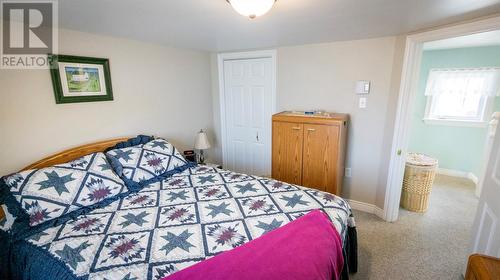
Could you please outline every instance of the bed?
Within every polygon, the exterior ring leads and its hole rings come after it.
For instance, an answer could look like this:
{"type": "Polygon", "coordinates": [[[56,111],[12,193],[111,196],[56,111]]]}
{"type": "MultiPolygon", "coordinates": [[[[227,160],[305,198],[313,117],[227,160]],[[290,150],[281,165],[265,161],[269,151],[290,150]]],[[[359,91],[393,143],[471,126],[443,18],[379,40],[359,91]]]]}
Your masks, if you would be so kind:
{"type": "MultiPolygon", "coordinates": [[[[139,188],[131,189],[113,198],[65,215],[60,218],[17,231],[14,237],[2,232],[2,276],[16,279],[161,279],[256,239],[288,224],[313,210],[318,209],[326,214],[341,238],[344,262],[342,278],[347,279],[349,273],[357,270],[356,233],[353,216],[349,204],[343,199],[331,194],[266,178],[248,175],[201,165],[190,164],[169,174],[160,180],[151,180],[139,188]]],[[[28,166],[27,170],[41,168],[74,160],[84,155],[104,151],[121,143],[125,139],[114,139],[75,148],[50,157],[28,166]]]]}

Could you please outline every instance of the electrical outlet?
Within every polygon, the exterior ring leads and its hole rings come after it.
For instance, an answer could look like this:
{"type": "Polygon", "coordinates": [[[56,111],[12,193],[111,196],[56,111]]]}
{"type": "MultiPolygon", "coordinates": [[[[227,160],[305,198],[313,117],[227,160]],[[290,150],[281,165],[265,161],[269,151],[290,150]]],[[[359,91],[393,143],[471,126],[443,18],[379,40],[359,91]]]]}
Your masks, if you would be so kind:
{"type": "Polygon", "coordinates": [[[352,174],[352,172],[351,168],[345,168],[345,177],[350,178],[351,178],[352,174]]]}

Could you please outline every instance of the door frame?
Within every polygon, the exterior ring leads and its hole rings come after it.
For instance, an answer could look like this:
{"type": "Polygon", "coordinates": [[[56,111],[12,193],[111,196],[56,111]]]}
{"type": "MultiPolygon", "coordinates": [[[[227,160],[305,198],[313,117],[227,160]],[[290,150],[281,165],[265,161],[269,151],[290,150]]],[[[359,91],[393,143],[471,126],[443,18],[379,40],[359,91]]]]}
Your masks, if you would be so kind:
{"type": "MultiPolygon", "coordinates": [[[[241,52],[220,53],[217,55],[218,69],[219,100],[220,110],[221,133],[222,151],[222,156],[223,166],[225,166],[227,162],[227,150],[228,146],[227,143],[228,139],[226,126],[225,97],[224,63],[225,61],[234,60],[269,58],[271,59],[272,83],[272,91],[271,89],[272,98],[271,113],[276,114],[276,73],[277,65],[276,60],[277,54],[277,50],[273,49],[271,50],[265,50],[241,52]]],[[[267,147],[271,152],[271,146],[267,147]]],[[[271,123],[271,119],[269,119],[269,123],[271,123]]]]}
{"type": "Polygon", "coordinates": [[[387,181],[383,217],[386,221],[393,222],[398,220],[400,199],[401,194],[405,163],[405,157],[401,156],[407,153],[409,138],[410,118],[418,86],[417,80],[420,72],[421,61],[423,50],[423,44],[427,42],[455,37],[496,30],[500,29],[500,13],[496,15],[458,24],[446,26],[436,29],[408,35],[406,38],[406,42],[402,73],[398,101],[391,152],[391,156],[387,181]]]}

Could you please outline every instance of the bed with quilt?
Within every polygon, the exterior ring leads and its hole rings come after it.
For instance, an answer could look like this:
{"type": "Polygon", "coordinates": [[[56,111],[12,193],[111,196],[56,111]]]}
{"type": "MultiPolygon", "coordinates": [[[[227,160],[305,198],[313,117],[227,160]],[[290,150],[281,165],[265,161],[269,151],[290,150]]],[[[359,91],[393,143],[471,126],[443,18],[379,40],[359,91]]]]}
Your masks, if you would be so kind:
{"type": "MultiPolygon", "coordinates": [[[[312,234],[318,234],[315,221],[306,226],[305,215],[314,210],[320,210],[339,239],[340,260],[334,262],[343,268],[329,279],[348,279],[348,272],[356,272],[356,231],[351,210],[346,200],[331,194],[266,178],[237,173],[187,162],[167,140],[144,136],[139,136],[68,162],[24,171],[3,177],[0,183],[0,203],[5,216],[0,222],[1,248],[1,279],[170,279],[192,279],[179,277],[184,270],[188,276],[189,269],[200,269],[190,275],[199,275],[208,269],[219,279],[232,279],[218,274],[216,265],[226,266],[224,271],[238,271],[244,268],[232,268],[229,261],[244,256],[249,270],[274,262],[293,263],[293,254],[307,256],[308,250],[314,257],[316,237],[301,237],[301,227],[307,227],[312,234]],[[280,242],[285,246],[299,245],[287,260],[276,260],[272,255],[279,254],[280,242]],[[306,248],[311,243],[312,251],[306,248]]],[[[308,279],[320,279],[311,271],[308,279]]]]}

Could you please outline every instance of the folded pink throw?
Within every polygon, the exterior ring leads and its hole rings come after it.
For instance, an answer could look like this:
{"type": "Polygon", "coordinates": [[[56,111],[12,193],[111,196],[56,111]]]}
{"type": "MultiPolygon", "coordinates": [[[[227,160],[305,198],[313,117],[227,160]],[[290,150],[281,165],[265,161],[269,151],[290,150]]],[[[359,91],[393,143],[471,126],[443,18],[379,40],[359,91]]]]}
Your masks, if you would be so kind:
{"type": "Polygon", "coordinates": [[[230,251],[225,252],[168,276],[162,280],[178,280],[182,279],[197,280],[213,279],[218,280],[253,280],[257,279],[276,280],[286,279],[293,280],[311,280],[316,279],[333,280],[339,280],[343,265],[342,245],[340,236],[327,216],[319,210],[315,210],[300,218],[230,251]]]}

